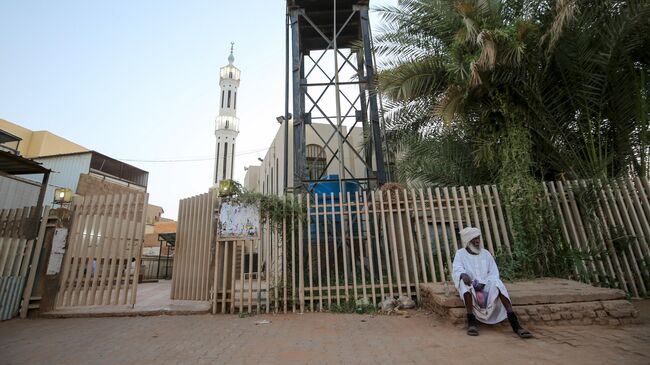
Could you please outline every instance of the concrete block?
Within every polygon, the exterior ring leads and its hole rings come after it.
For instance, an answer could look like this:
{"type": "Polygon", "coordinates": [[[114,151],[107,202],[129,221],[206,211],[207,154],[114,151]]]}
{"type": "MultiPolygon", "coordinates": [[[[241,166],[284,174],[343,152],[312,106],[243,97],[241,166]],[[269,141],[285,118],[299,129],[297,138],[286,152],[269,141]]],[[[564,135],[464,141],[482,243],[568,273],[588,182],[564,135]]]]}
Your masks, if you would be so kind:
{"type": "Polygon", "coordinates": [[[571,315],[573,319],[582,319],[583,317],[583,313],[579,312],[572,312],[571,315]]]}

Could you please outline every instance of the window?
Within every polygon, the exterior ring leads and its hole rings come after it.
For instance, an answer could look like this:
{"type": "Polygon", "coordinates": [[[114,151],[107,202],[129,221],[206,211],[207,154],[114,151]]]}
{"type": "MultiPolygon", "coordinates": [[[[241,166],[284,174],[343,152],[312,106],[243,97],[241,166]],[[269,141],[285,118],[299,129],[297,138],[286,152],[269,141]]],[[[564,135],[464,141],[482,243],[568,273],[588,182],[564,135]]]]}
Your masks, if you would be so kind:
{"type": "Polygon", "coordinates": [[[235,110],[236,108],[237,94],[235,90],[234,95],[234,102],[233,104],[235,110]]]}
{"type": "Polygon", "coordinates": [[[225,125],[225,129],[229,129],[229,122],[230,121],[226,120],[225,125]]]}
{"type": "Polygon", "coordinates": [[[276,158],[275,170],[276,172],[276,183],[275,181],[276,187],[276,194],[279,194],[279,182],[278,184],[279,177],[278,179],[279,174],[278,163],[278,159],[276,158]]]}
{"type": "Polygon", "coordinates": [[[235,146],[234,142],[232,146],[231,161],[231,179],[234,175],[234,160],[235,150],[235,146]]]}
{"type": "Polygon", "coordinates": [[[325,150],[320,146],[315,144],[311,144],[306,146],[306,155],[307,171],[308,179],[312,180],[316,180],[320,178],[325,173],[326,161],[326,157],[325,150]]]}
{"type": "Polygon", "coordinates": [[[231,102],[231,90],[228,90],[227,106],[229,108],[230,108],[231,102]]]}
{"type": "Polygon", "coordinates": [[[222,179],[226,179],[226,168],[227,162],[228,148],[228,144],[226,141],[224,149],[223,164],[222,175],[222,179]]]}
{"type": "Polygon", "coordinates": [[[232,80],[233,74],[231,70],[229,73],[229,78],[231,78],[232,80]]]}
{"type": "Polygon", "coordinates": [[[221,100],[221,108],[225,107],[224,106],[224,99],[225,91],[222,91],[221,100]]]}
{"type": "Polygon", "coordinates": [[[216,156],[215,163],[215,178],[214,176],[215,181],[213,182],[217,183],[218,179],[218,165],[220,149],[220,143],[218,143],[217,146],[216,156]]]}

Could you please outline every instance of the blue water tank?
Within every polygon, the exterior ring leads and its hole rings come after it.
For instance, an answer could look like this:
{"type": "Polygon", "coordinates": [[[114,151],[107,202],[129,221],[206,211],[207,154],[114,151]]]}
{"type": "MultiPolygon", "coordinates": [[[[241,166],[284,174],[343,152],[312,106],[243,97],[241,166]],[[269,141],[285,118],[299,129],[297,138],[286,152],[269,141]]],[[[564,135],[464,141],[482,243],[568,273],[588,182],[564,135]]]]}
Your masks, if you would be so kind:
{"type": "MultiPolygon", "coordinates": [[[[329,230],[332,233],[332,225],[336,225],[335,230],[339,232],[344,228],[341,225],[339,193],[340,194],[339,175],[333,174],[324,177],[324,181],[308,184],[312,199],[316,199],[314,203],[318,205],[328,204],[328,209],[322,206],[317,210],[320,218],[319,224],[320,240],[326,239],[324,236],[324,224],[330,225],[329,230]],[[323,194],[325,194],[325,202],[322,201],[323,194]],[[333,194],[333,202],[330,198],[330,194],[333,194]],[[334,217],[330,214],[334,211],[334,217]]],[[[361,192],[360,185],[357,181],[345,181],[345,188],[346,196],[342,198],[345,203],[347,200],[347,193],[350,193],[350,201],[356,202],[355,192],[361,192]]],[[[311,207],[309,214],[311,219],[310,228],[312,239],[312,244],[316,243],[316,225],[315,221],[316,211],[316,207],[311,207]]],[[[352,212],[352,228],[355,235],[357,235],[357,216],[355,213],[357,207],[351,204],[350,209],[352,212]]],[[[349,218],[346,212],[345,219],[349,218]]],[[[347,223],[345,229],[348,229],[347,223]]]]}
{"type": "MultiPolygon", "coordinates": [[[[330,193],[333,193],[336,201],[338,201],[338,196],[340,192],[339,175],[335,174],[330,175],[326,175],[323,180],[327,180],[322,182],[312,183],[309,184],[309,190],[314,194],[318,194],[320,198],[324,193],[329,200],[330,193]]],[[[360,186],[358,182],[354,181],[344,181],[346,194],[350,192],[350,199],[355,202],[355,193],[360,191],[360,186]]]]}

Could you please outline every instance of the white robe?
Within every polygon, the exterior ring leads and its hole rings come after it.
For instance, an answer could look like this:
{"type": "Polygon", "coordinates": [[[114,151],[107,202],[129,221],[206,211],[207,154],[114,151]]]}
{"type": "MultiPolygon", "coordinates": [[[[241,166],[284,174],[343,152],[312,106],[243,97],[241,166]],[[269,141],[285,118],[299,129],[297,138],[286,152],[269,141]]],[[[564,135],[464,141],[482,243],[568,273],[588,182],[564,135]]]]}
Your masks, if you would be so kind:
{"type": "Polygon", "coordinates": [[[465,247],[456,252],[453,263],[453,272],[452,276],[455,285],[459,292],[461,300],[465,301],[463,296],[467,291],[471,292],[473,299],[473,311],[477,319],[482,322],[488,324],[493,324],[501,322],[507,318],[507,313],[505,308],[498,297],[499,292],[509,299],[509,295],[502,281],[500,280],[499,273],[495,260],[488,250],[482,249],[478,255],[471,255],[465,247]],[[476,279],[480,283],[485,285],[483,290],[487,296],[486,307],[482,309],[478,304],[476,293],[472,285],[467,285],[459,278],[463,273],[468,274],[472,280],[476,279]]]}

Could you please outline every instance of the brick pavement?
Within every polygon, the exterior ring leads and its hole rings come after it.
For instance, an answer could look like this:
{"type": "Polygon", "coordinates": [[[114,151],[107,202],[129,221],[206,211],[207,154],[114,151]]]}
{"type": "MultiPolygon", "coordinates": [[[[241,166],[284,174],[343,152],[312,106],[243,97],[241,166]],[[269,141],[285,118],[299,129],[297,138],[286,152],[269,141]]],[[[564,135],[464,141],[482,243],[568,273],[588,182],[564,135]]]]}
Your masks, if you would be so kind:
{"type": "Polygon", "coordinates": [[[537,338],[530,340],[519,340],[509,329],[481,326],[479,337],[468,337],[462,329],[420,311],[412,312],[410,318],[399,316],[374,316],[347,314],[313,314],[261,315],[245,318],[229,315],[162,316],[158,317],[11,320],[0,324],[0,364],[259,364],[428,364],[438,362],[449,364],[516,362],[535,364],[649,364],[650,356],[647,352],[650,342],[650,301],[641,302],[643,324],[618,327],[586,326],[539,327],[533,329],[537,338]],[[254,324],[261,319],[271,320],[270,324],[254,324]]]}

